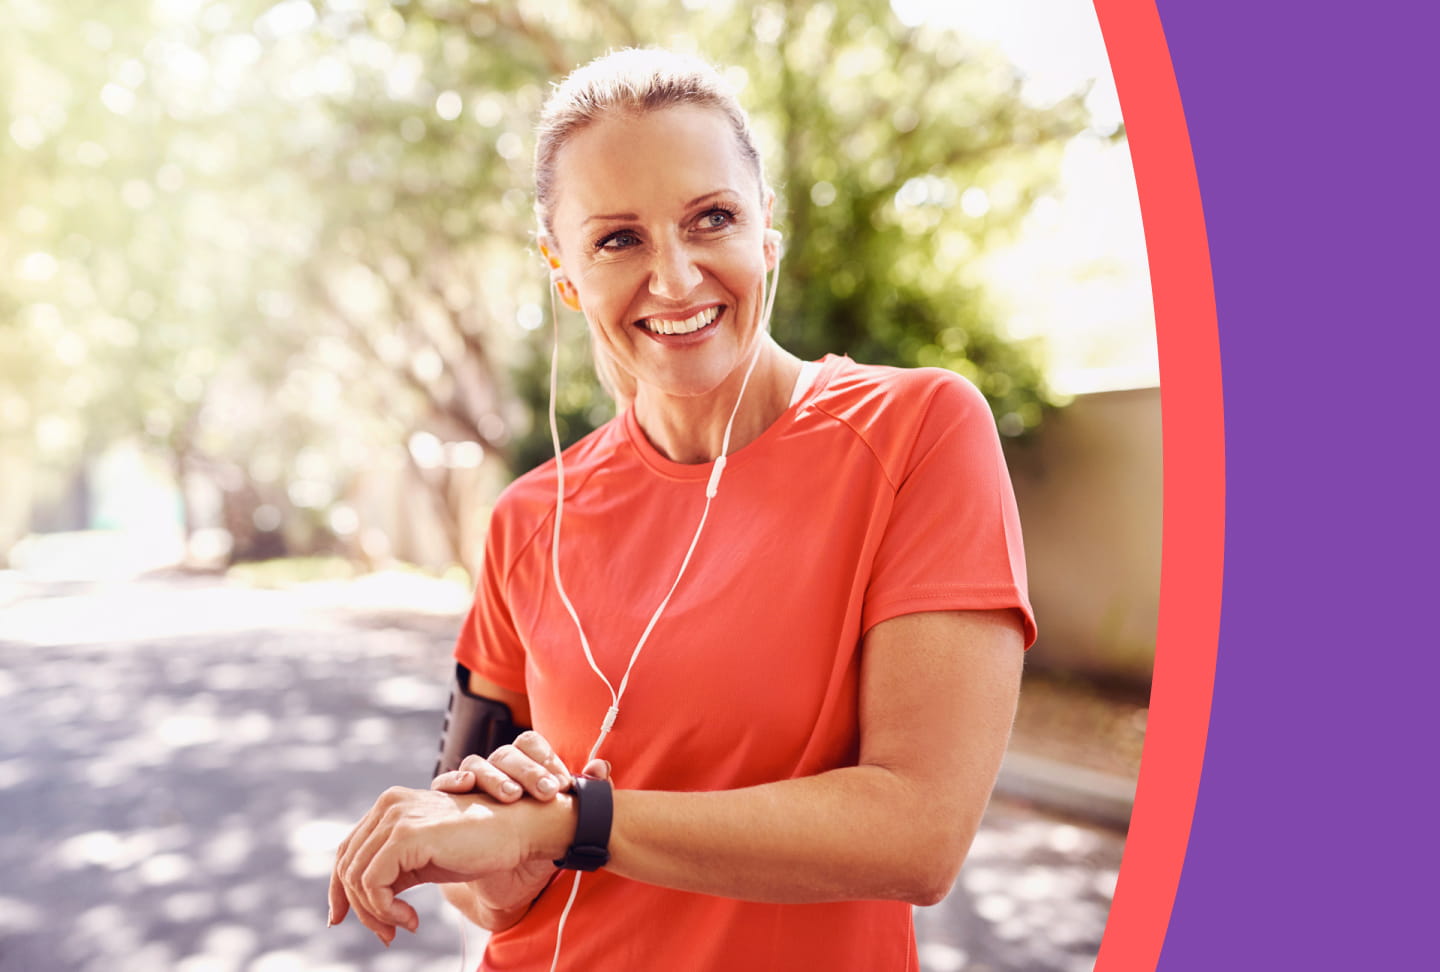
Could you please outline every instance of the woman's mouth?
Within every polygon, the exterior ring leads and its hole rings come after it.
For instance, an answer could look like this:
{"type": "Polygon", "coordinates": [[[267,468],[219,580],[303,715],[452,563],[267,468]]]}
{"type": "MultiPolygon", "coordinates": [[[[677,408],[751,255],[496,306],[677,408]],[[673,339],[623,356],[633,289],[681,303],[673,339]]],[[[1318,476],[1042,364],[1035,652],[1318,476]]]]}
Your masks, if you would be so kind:
{"type": "Polygon", "coordinates": [[[654,335],[682,335],[694,333],[712,324],[723,310],[723,305],[712,305],[687,318],[680,320],[660,318],[643,318],[638,323],[654,335]]]}

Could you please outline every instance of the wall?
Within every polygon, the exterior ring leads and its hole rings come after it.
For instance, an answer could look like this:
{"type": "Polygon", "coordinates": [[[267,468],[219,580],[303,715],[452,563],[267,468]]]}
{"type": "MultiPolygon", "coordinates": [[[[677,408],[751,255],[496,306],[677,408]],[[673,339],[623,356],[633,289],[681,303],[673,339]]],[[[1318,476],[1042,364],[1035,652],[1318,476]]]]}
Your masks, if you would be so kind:
{"type": "Polygon", "coordinates": [[[1028,664],[1147,685],[1153,665],[1160,576],[1162,493],[1162,459],[1159,388],[1147,388],[1080,395],[1070,407],[1050,416],[1033,440],[1008,445],[1007,451],[1025,535],[1032,598],[1041,632],[1028,664]]]}

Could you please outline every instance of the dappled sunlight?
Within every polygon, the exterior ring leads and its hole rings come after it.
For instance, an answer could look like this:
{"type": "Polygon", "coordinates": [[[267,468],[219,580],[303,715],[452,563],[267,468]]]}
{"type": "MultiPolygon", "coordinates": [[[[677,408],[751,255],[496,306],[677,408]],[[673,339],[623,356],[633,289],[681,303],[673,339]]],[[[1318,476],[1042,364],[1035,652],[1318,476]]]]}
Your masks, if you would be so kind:
{"type": "Polygon", "coordinates": [[[39,909],[29,902],[11,897],[0,897],[0,936],[25,933],[37,933],[42,931],[46,918],[39,909]]]}
{"type": "Polygon", "coordinates": [[[928,972],[959,972],[967,967],[968,955],[965,950],[949,945],[934,942],[921,944],[918,950],[921,967],[928,972]]]}
{"type": "MultiPolygon", "coordinates": [[[[175,578],[128,584],[35,584],[7,605],[0,623],[0,700],[8,728],[0,742],[0,868],[25,897],[0,897],[0,932],[7,938],[5,968],[211,969],[375,969],[383,948],[353,920],[337,930],[325,928],[327,879],[337,845],[376,795],[390,784],[423,785],[428,781],[449,669],[450,636],[367,622],[367,613],[339,611],[340,595],[233,589],[209,582],[175,578]]],[[[418,888],[409,896],[424,917],[419,935],[405,942],[405,969],[457,967],[460,935],[437,895],[418,888]]]]}
{"type": "Polygon", "coordinates": [[[287,845],[290,852],[290,870],[298,876],[306,878],[326,878],[334,861],[336,849],[348,833],[355,821],[334,819],[317,819],[307,821],[292,829],[287,838],[287,845]]]}
{"type": "MultiPolygon", "coordinates": [[[[178,585],[172,577],[149,583],[134,580],[141,569],[154,567],[137,548],[141,539],[124,533],[78,533],[22,541],[10,558],[21,570],[0,571],[0,639],[18,643],[100,645],[192,635],[234,633],[258,628],[322,629],[333,623],[335,613],[431,615],[443,618],[464,612],[471,596],[465,583],[401,570],[380,571],[355,579],[296,583],[279,590],[245,586],[241,580],[222,585],[201,577],[178,585]],[[46,597],[31,596],[44,585],[46,597]]],[[[272,677],[275,670],[221,663],[218,671],[202,676],[215,689],[242,688],[230,681],[272,677]]],[[[331,646],[328,654],[346,653],[344,644],[331,646]]],[[[9,689],[0,678],[0,698],[9,689]]],[[[401,687],[391,690],[402,694],[414,691],[401,687]]]]}
{"type": "MultiPolygon", "coordinates": [[[[879,363],[945,366],[981,380],[1008,437],[1037,428],[1048,403],[1038,364],[1070,385],[1109,366],[1153,383],[1154,342],[1141,225],[1102,37],[1090,5],[1034,0],[1022,5],[904,0],[866,5],[690,3],[592,11],[584,4],[341,3],[114,0],[106,5],[20,2],[0,39],[10,197],[0,207],[10,245],[0,257],[0,287],[13,301],[14,338],[0,349],[0,444],[16,500],[0,503],[0,555],[29,528],[126,527],[151,563],[211,563],[325,549],[374,564],[393,556],[430,565],[476,561],[476,526],[502,480],[543,453],[542,397],[526,369],[546,343],[544,279],[534,258],[531,164],[535,112],[563,62],[650,37],[715,57],[752,111],[759,150],[778,179],[777,217],[796,231],[777,304],[777,338],[806,357],[837,350],[879,363]],[[907,311],[881,311],[899,296],[907,311]]],[[[565,366],[559,426],[575,435],[612,413],[589,370],[565,366]]]]}
{"type": "MultiPolygon", "coordinates": [[[[0,621],[0,699],[8,718],[0,745],[0,870],[25,894],[0,896],[0,933],[6,937],[6,968],[231,971],[282,969],[455,972],[459,962],[461,921],[432,886],[406,892],[423,919],[417,936],[406,934],[388,952],[354,920],[326,929],[326,889],[336,847],[387,785],[426,785],[451,668],[450,645],[463,615],[367,610],[371,587],[257,591],[179,575],[115,584],[33,583],[9,602],[0,621]],[[103,618],[110,636],[66,641],[58,635],[83,634],[103,618]],[[156,637],[151,612],[166,612],[168,637],[156,637]],[[270,626],[277,616],[294,620],[293,626],[270,626]]],[[[1089,968],[1098,946],[1119,864],[1123,836],[1045,818],[995,801],[953,892],[941,906],[916,910],[922,970],[1089,968]]],[[[469,928],[468,953],[478,957],[485,933],[469,928]]]]}
{"type": "Polygon", "coordinates": [[[921,954],[922,967],[930,972],[967,968],[968,954],[983,953],[992,957],[985,966],[992,969],[1031,968],[1079,972],[1091,970],[1108,913],[1124,839],[1122,834],[1083,828],[1008,808],[1001,814],[993,807],[977,835],[956,886],[945,905],[916,911],[917,935],[932,942],[921,954]],[[947,906],[967,916],[965,927],[959,931],[938,919],[947,906]]]}
{"type": "MultiPolygon", "coordinates": [[[[0,203],[0,317],[11,322],[0,356],[0,566],[0,772],[3,968],[280,972],[287,969],[455,972],[459,921],[431,887],[413,890],[422,932],[387,952],[353,920],[325,929],[325,880],[337,843],[385,786],[426,784],[470,586],[386,565],[474,566],[499,484],[547,455],[543,383],[527,373],[550,342],[545,273],[535,255],[530,163],[536,110],[561,63],[647,36],[736,60],[723,69],[753,111],[758,146],[777,182],[777,219],[790,237],[776,311],[777,339],[808,358],[833,350],[875,363],[948,367],[978,383],[1007,438],[1035,431],[1064,393],[1154,379],[1154,325],[1128,149],[1093,10],[1085,4],[910,0],[877,3],[616,5],[278,0],[114,0],[106,5],[23,1],[0,33],[0,147],[12,191],[0,203]]],[[[1087,968],[1113,894],[1121,839],[995,803],[952,896],[919,918],[923,969],[1087,968]]],[[[558,427],[571,440],[613,413],[584,359],[583,343],[563,345],[558,427]]]]}
{"type": "Polygon", "coordinates": [[[37,770],[29,761],[22,759],[11,759],[0,762],[0,790],[17,787],[28,782],[37,774],[37,770]]]}

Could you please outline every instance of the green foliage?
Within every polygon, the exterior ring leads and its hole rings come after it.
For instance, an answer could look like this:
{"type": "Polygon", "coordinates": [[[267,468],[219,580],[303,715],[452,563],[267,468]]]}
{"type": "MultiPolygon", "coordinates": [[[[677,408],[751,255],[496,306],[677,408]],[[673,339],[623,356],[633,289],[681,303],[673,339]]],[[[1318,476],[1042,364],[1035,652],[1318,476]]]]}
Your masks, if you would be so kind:
{"type": "MultiPolygon", "coordinates": [[[[773,46],[779,71],[753,70],[760,104],[775,121],[781,146],[779,170],[790,240],[785,288],[778,297],[776,333],[803,357],[839,350],[870,363],[952,368],[977,381],[1010,434],[1037,425],[1048,398],[1041,376],[1025,350],[999,339],[979,282],[966,272],[966,261],[1017,221],[1036,194],[1048,187],[1063,141],[1083,130],[1086,118],[1078,95],[1045,109],[1026,106],[1021,97],[1019,79],[1007,65],[950,32],[903,28],[886,3],[854,0],[827,7],[787,8],[773,46]]],[[[776,63],[761,50],[759,64],[776,63]]]]}
{"type": "MultiPolygon", "coordinates": [[[[745,79],[743,95],[765,145],[770,179],[780,195],[777,220],[787,239],[773,327],[780,342],[806,359],[837,351],[867,363],[950,368],[971,378],[989,398],[1003,432],[1013,436],[1035,428],[1054,401],[1029,349],[1003,339],[984,297],[983,283],[967,271],[968,260],[1015,226],[1034,198],[1052,185],[1063,143],[1086,128],[1081,92],[1043,109],[1024,104],[1019,76],[997,56],[948,31],[905,28],[882,0],[841,0],[826,4],[712,4],[677,19],[655,4],[636,10],[631,30],[613,29],[587,41],[574,59],[579,62],[622,43],[665,44],[700,53],[745,79]]],[[[589,374],[568,369],[557,410],[568,442],[609,416],[603,395],[589,374]]],[[[538,351],[532,365],[521,373],[518,389],[538,416],[544,407],[549,372],[538,351]]],[[[549,456],[548,431],[541,422],[523,437],[516,454],[519,469],[549,456]]]]}
{"type": "MultiPolygon", "coordinates": [[[[318,524],[372,466],[420,461],[403,445],[421,430],[444,442],[477,442],[491,459],[519,471],[550,454],[545,414],[550,334],[545,273],[534,251],[530,187],[531,125],[551,80],[614,46],[660,44],[693,51],[730,68],[756,121],[787,242],[774,325],[779,340],[806,358],[837,351],[866,362],[950,367],[976,380],[1010,435],[1035,427],[1050,399],[1026,349],[1002,340],[969,262],[1012,226],[1053,177],[1060,147],[1087,124],[1077,96],[1045,108],[1026,105],[1010,66],[950,32],[901,26],[884,0],[760,3],[463,2],[452,0],[318,2],[113,0],[102,7],[7,0],[0,8],[0,433],[33,441],[43,463],[62,471],[111,440],[139,435],[175,454],[177,468],[221,482],[225,492],[302,508],[318,524]]],[[[586,365],[585,337],[568,314],[558,409],[568,442],[614,413],[586,365]]],[[[465,560],[459,508],[476,503],[448,461],[421,470],[448,515],[458,558],[465,560]]]]}

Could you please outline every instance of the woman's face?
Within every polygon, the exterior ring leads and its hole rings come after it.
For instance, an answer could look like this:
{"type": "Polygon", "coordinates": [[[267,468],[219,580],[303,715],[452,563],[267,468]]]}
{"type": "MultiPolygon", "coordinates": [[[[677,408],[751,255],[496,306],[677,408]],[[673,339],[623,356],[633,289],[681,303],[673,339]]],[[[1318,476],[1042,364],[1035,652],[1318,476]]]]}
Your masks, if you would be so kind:
{"type": "Polygon", "coordinates": [[[638,115],[615,114],[581,129],[560,151],[556,166],[557,200],[552,222],[563,270],[575,286],[579,301],[598,342],[637,383],[637,401],[654,392],[680,397],[705,395],[744,368],[759,334],[763,281],[769,262],[764,241],[771,199],[762,204],[756,174],[743,158],[728,120],[717,111],[682,105],[638,115]]]}

